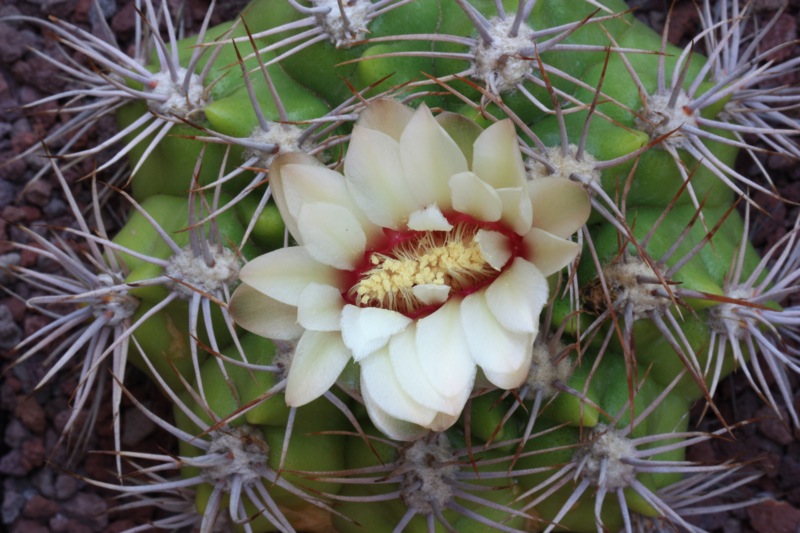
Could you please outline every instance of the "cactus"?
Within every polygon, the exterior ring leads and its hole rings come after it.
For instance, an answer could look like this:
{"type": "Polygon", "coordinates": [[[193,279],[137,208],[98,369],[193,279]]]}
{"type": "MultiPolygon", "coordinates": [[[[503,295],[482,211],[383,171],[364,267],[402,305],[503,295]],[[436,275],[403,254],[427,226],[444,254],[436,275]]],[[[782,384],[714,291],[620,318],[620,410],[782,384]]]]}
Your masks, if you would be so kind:
{"type": "Polygon", "coordinates": [[[53,295],[26,302],[53,315],[53,323],[20,345],[19,361],[56,342],[47,381],[73,358],[84,356],[75,413],[87,407],[88,387],[111,385],[120,485],[89,481],[135,499],[120,509],[158,501],[175,514],[151,524],[165,529],[189,524],[203,531],[657,531],[662,526],[698,532],[690,516],[721,508],[706,502],[723,494],[736,506],[735,489],[752,480],[741,463],[699,464],[685,460],[687,446],[732,433],[745,421],[725,419],[713,401],[721,379],[735,371],[744,373],[754,389],[785,422],[800,427],[788,375],[798,372],[798,309],[789,302],[799,286],[797,226],[760,257],[747,240],[755,192],[781,199],[768,174],[743,176],[734,160],[769,150],[799,158],[798,91],[774,81],[797,66],[797,58],[775,63],[760,45],[773,22],[753,30],[751,6],[734,0],[698,5],[703,29],[683,50],[635,19],[622,1],[348,0],[253,0],[235,20],[180,39],[166,4],[142,0],[135,56],[68,23],[16,17],[7,20],[41,25],[88,62],[55,63],[81,86],[33,105],[65,98],[66,125],[43,139],[63,146],[47,168],[58,175],[77,222],[69,242],[39,238],[17,247],[63,263],[64,279],[16,268],[18,278],[47,284],[53,295]],[[125,396],[180,443],[176,454],[142,454],[121,448],[118,407],[125,396]],[[117,151],[97,172],[125,166],[124,181],[94,185],[94,218],[79,210],[59,169],[112,147],[117,151]],[[172,419],[161,418],[128,392],[124,381],[128,362],[150,376],[173,407],[172,419]],[[92,149],[70,152],[70,144],[86,125],[113,113],[120,132],[92,149]],[[110,194],[129,207],[127,221],[113,236],[95,221],[110,194]],[[697,403],[718,431],[690,430],[689,411],[697,403]],[[123,462],[132,464],[141,479],[122,477],[123,462]],[[110,363],[113,380],[98,371],[110,363]]]}

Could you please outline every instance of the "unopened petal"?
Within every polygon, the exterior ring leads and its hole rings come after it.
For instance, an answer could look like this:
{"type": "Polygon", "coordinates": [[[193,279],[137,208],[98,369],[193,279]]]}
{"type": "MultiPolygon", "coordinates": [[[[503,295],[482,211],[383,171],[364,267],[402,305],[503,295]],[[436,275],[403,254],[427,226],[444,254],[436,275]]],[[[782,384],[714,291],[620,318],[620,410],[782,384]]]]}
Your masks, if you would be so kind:
{"type": "Polygon", "coordinates": [[[471,390],[476,372],[475,364],[472,359],[462,330],[460,312],[460,301],[451,300],[434,313],[417,321],[417,334],[416,345],[420,363],[427,378],[441,396],[448,397],[458,396],[466,389],[471,390]]]}
{"type": "Polygon", "coordinates": [[[424,206],[436,204],[443,210],[449,209],[451,196],[448,184],[449,178],[455,174],[468,170],[468,163],[462,152],[453,140],[435,120],[427,106],[421,104],[402,134],[400,141],[400,153],[406,180],[419,205],[424,206]]]}
{"type": "Polygon", "coordinates": [[[409,216],[407,227],[411,230],[418,231],[448,231],[453,228],[452,224],[447,220],[439,208],[434,204],[413,212],[409,216]]]}
{"type": "Polygon", "coordinates": [[[341,327],[343,342],[352,350],[355,361],[359,361],[385,346],[392,336],[402,331],[411,323],[411,319],[395,311],[377,308],[362,308],[347,304],[342,311],[341,320],[341,327]]]}
{"type": "Polygon", "coordinates": [[[341,274],[339,271],[312,258],[304,247],[290,247],[279,249],[258,257],[247,263],[240,271],[240,279],[245,283],[255,289],[277,300],[289,305],[297,306],[301,292],[311,283],[316,283],[334,286],[338,286],[341,274]]]}
{"type": "Polygon", "coordinates": [[[287,405],[297,407],[304,405],[323,395],[336,381],[350,358],[350,352],[344,344],[338,332],[328,332],[306,331],[300,339],[293,356],[287,379],[285,398],[287,405]]]}
{"type": "Polygon", "coordinates": [[[229,311],[234,321],[243,328],[262,337],[280,340],[294,340],[300,337],[304,329],[298,324],[296,308],[269,297],[247,285],[242,283],[235,291],[229,305],[229,311]]]}
{"type": "Polygon", "coordinates": [[[474,239],[484,260],[494,269],[500,271],[506,264],[511,256],[511,250],[509,241],[507,237],[501,233],[494,231],[480,229],[476,234],[474,239]]]}
{"type": "Polygon", "coordinates": [[[483,131],[475,142],[472,163],[472,170],[486,182],[495,188],[521,187],[526,183],[525,170],[514,126],[510,119],[506,119],[493,124],[483,131]]]}
{"type": "Polygon", "coordinates": [[[307,203],[302,206],[298,218],[298,228],[310,256],[324,264],[343,270],[353,270],[363,257],[367,242],[365,234],[360,224],[351,211],[339,205],[324,203],[307,203]]]}
{"type": "Polygon", "coordinates": [[[422,284],[412,287],[412,293],[425,305],[440,305],[447,301],[451,289],[448,285],[425,284],[422,284]]]}
{"type": "Polygon", "coordinates": [[[580,247],[578,243],[558,237],[538,228],[533,228],[524,238],[526,250],[526,258],[531,262],[546,276],[557,272],[573,261],[580,251],[580,247]]]}
{"type": "Polygon", "coordinates": [[[331,286],[312,283],[301,293],[297,311],[297,319],[300,325],[306,329],[318,331],[339,331],[341,326],[341,313],[344,306],[344,301],[339,290],[331,286]]]}
{"type": "Polygon", "coordinates": [[[591,205],[588,195],[581,185],[559,177],[541,177],[528,182],[528,189],[533,206],[533,226],[544,230],[556,236],[563,238],[569,237],[585,224],[591,212],[591,205]]]}
{"type": "Polygon", "coordinates": [[[538,330],[540,313],[547,301],[549,290],[546,279],[536,266],[522,258],[517,257],[508,269],[486,288],[486,300],[490,310],[504,328],[514,332],[536,334],[538,330]]]}
{"type": "Polygon", "coordinates": [[[452,205],[455,210],[469,215],[478,220],[492,222],[499,220],[502,213],[502,202],[496,190],[484,182],[475,174],[471,172],[464,172],[452,176],[449,181],[452,197],[452,205]]]}
{"type": "Polygon", "coordinates": [[[365,390],[368,395],[379,408],[390,416],[419,425],[425,426],[432,422],[437,412],[420,404],[404,391],[392,367],[388,348],[383,348],[360,362],[361,380],[361,386],[362,394],[365,390]]]}

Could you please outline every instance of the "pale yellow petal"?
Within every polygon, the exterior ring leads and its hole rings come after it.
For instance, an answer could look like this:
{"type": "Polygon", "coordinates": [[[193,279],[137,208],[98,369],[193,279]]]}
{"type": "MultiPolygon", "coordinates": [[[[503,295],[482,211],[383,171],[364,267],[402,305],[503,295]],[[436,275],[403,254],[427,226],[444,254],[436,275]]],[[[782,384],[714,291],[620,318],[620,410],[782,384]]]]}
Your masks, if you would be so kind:
{"type": "Polygon", "coordinates": [[[462,330],[460,307],[460,301],[450,300],[449,302],[430,315],[417,321],[417,331],[416,346],[421,366],[428,380],[441,396],[448,397],[458,396],[466,389],[471,389],[474,382],[476,367],[469,352],[469,348],[462,330]]]}
{"type": "Polygon", "coordinates": [[[499,271],[504,267],[510,258],[512,253],[508,237],[499,232],[480,229],[476,234],[474,239],[477,244],[483,258],[492,268],[499,271]]]}
{"type": "Polygon", "coordinates": [[[580,251],[580,245],[575,242],[558,237],[538,228],[533,228],[524,238],[526,253],[526,259],[532,263],[541,271],[543,275],[548,276],[559,271],[574,260],[580,251]]]}
{"type": "Polygon", "coordinates": [[[290,305],[297,306],[301,292],[311,283],[316,283],[338,287],[341,279],[341,272],[331,267],[314,260],[304,248],[300,246],[279,249],[253,259],[240,270],[240,279],[253,288],[277,300],[290,305]]]}
{"type": "Polygon", "coordinates": [[[438,412],[422,405],[405,392],[394,372],[388,348],[383,348],[360,362],[361,376],[361,389],[362,393],[366,392],[368,397],[385,413],[395,418],[423,426],[430,424],[438,412]]]}
{"type": "Polygon", "coordinates": [[[367,243],[367,239],[359,222],[348,209],[338,205],[325,203],[303,203],[297,220],[299,231],[304,243],[304,247],[311,257],[322,263],[338,269],[347,270],[354,270],[358,264],[363,258],[367,243]]]}
{"type": "Polygon", "coordinates": [[[379,131],[388,135],[399,142],[401,134],[414,114],[413,109],[393,99],[381,99],[371,102],[361,114],[357,122],[357,126],[379,131]]]}
{"type": "Polygon", "coordinates": [[[436,204],[445,212],[450,208],[451,198],[449,180],[451,176],[468,170],[468,163],[459,147],[441,126],[436,122],[427,106],[422,105],[417,110],[401,136],[399,148],[405,177],[411,191],[420,207],[436,204]]]}
{"type": "Polygon", "coordinates": [[[294,340],[300,337],[304,330],[298,323],[296,307],[285,304],[267,296],[247,285],[242,283],[234,292],[229,305],[229,311],[233,319],[238,325],[251,332],[263,337],[280,340],[294,340]]]}
{"type": "Polygon", "coordinates": [[[559,177],[542,177],[529,182],[528,189],[533,207],[533,226],[544,230],[558,237],[565,238],[570,236],[586,223],[591,211],[591,205],[589,197],[581,185],[559,177]]]}
{"type": "Polygon", "coordinates": [[[514,126],[509,118],[496,123],[485,129],[475,142],[473,154],[472,169],[481,179],[495,188],[511,188],[524,186],[526,179],[525,170],[514,126]]]}
{"type": "Polygon", "coordinates": [[[467,214],[480,221],[493,222],[500,219],[502,212],[502,202],[496,190],[483,181],[475,174],[471,172],[462,172],[452,176],[449,181],[452,198],[452,206],[456,211],[467,214]]]}
{"type": "Polygon", "coordinates": [[[322,396],[336,381],[350,358],[350,352],[344,345],[338,332],[328,332],[306,331],[300,339],[293,356],[288,375],[285,396],[286,404],[292,407],[300,407],[322,396]]]}
{"type": "Polygon", "coordinates": [[[297,309],[297,319],[300,325],[306,329],[318,331],[340,331],[341,313],[345,303],[340,291],[333,286],[311,283],[301,293],[297,309]]]}
{"type": "Polygon", "coordinates": [[[385,346],[393,335],[401,332],[411,323],[411,319],[395,311],[378,308],[362,308],[351,305],[346,305],[342,311],[341,324],[342,337],[346,345],[352,350],[354,359],[359,361],[385,346]]]}
{"type": "Polygon", "coordinates": [[[418,204],[406,180],[401,161],[398,142],[384,133],[356,125],[351,135],[351,140],[344,163],[344,173],[350,193],[359,207],[372,222],[380,226],[395,229],[402,229],[410,213],[427,204],[418,204]]]}
{"type": "Polygon", "coordinates": [[[492,283],[485,290],[487,304],[492,313],[503,327],[513,332],[537,334],[539,325],[539,317],[542,310],[547,301],[549,290],[546,279],[536,266],[521,257],[517,257],[510,266],[492,283]]]}

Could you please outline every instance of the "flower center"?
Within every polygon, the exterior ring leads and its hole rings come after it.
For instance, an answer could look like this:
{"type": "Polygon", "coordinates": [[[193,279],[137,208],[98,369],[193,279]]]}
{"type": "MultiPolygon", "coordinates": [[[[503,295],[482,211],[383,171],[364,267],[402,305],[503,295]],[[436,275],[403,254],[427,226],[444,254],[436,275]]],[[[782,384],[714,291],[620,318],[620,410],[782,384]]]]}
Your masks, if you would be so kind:
{"type": "Polygon", "coordinates": [[[470,222],[456,223],[450,231],[411,231],[391,232],[387,234],[387,247],[367,251],[364,267],[356,270],[357,279],[347,294],[348,301],[360,307],[375,307],[392,310],[414,317],[430,313],[454,296],[464,296],[479,289],[494,280],[513,256],[517,255],[520,240],[514,233],[498,227],[486,228],[482,224],[470,222]]]}

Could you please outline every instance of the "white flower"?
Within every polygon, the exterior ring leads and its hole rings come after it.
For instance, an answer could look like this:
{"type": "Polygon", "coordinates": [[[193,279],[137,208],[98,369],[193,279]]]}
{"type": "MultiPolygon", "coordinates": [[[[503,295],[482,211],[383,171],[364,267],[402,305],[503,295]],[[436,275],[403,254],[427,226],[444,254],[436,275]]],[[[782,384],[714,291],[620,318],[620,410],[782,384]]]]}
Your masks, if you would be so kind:
{"type": "Polygon", "coordinates": [[[374,424],[393,439],[413,439],[428,429],[443,431],[457,420],[472,390],[478,365],[490,382],[504,390],[520,386],[526,380],[540,313],[548,298],[547,277],[575,259],[579,246],[568,238],[586,222],[591,206],[581,186],[560,178],[527,180],[514,128],[508,119],[483,130],[464,117],[444,112],[435,118],[424,105],[415,111],[390,99],[370,104],[354,127],[342,175],[306,155],[294,152],[276,157],[269,171],[275,199],[286,224],[299,246],[277,250],[253,260],[241,270],[241,283],[231,302],[233,316],[241,326],[268,338],[300,339],[287,376],[286,402],[299,407],[326,393],[351,358],[359,364],[361,393],[374,424]]]}

